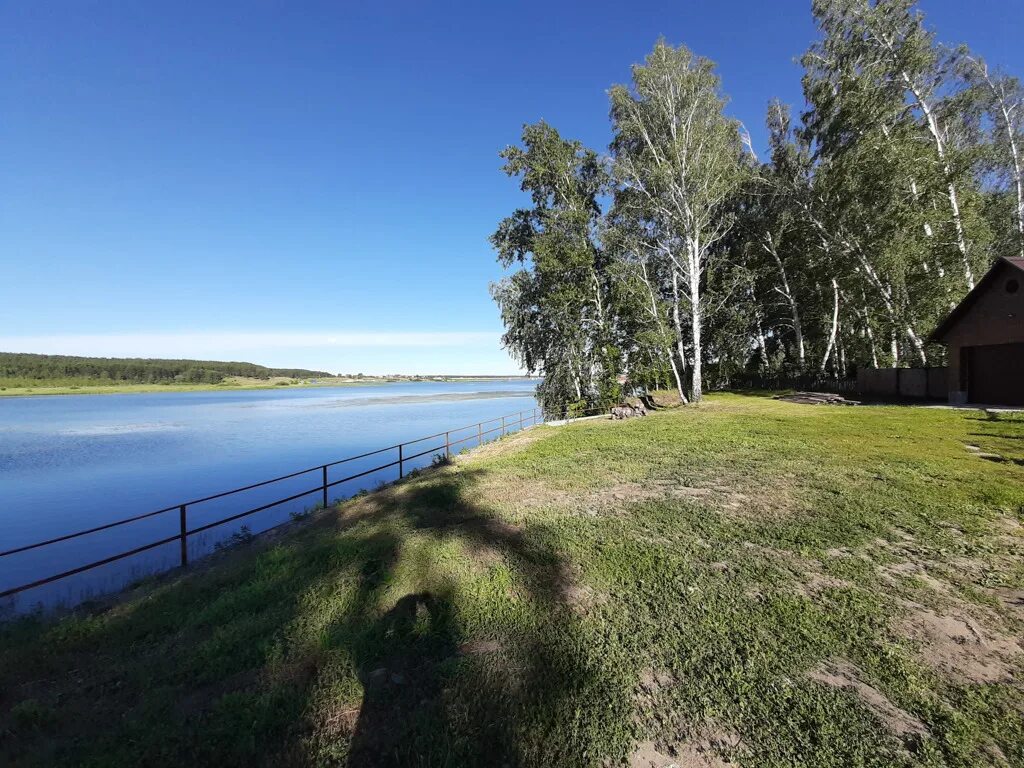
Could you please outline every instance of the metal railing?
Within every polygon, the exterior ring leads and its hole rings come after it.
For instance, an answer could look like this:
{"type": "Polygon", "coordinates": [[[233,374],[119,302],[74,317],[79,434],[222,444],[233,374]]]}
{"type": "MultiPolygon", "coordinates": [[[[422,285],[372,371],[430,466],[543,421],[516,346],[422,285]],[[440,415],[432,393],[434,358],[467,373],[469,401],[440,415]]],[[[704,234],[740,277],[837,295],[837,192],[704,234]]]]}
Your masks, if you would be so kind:
{"type": "MultiPolygon", "coordinates": [[[[180,567],[186,567],[189,561],[188,544],[189,537],[313,494],[322,494],[320,502],[324,508],[330,506],[328,489],[396,466],[399,480],[405,477],[407,464],[429,454],[442,455],[450,459],[454,447],[473,439],[480,446],[499,431],[501,436],[551,420],[551,416],[570,419],[605,411],[607,406],[588,408],[561,406],[559,410],[537,407],[452,429],[254,483],[57,537],[0,551],[0,558],[7,557],[174,512],[178,513],[178,533],[111,556],[15,587],[0,591],[0,599],[73,576],[178,541],[180,545],[180,567]],[[306,475],[319,472],[320,482],[314,487],[193,528],[188,526],[188,511],[190,507],[306,475]],[[391,452],[394,460],[333,481],[329,480],[329,470],[333,467],[391,452]],[[407,449],[442,437],[444,442],[410,454],[407,449]],[[451,435],[474,430],[466,436],[453,440],[451,435]]],[[[266,532],[290,521],[286,521],[260,532],[266,532]]]]}

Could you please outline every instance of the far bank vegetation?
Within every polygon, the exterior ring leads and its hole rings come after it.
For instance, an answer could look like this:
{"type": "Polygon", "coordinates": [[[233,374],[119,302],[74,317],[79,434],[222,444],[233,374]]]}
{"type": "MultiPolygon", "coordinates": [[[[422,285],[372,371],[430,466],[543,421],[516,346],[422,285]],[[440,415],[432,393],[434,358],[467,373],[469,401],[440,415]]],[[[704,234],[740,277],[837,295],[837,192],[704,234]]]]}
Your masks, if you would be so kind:
{"type": "Polygon", "coordinates": [[[169,359],[101,358],[13,353],[0,353],[0,386],[8,387],[55,386],[81,386],[140,384],[219,384],[232,377],[264,381],[275,379],[298,379],[332,377],[330,373],[301,369],[285,369],[269,368],[251,363],[169,359]]]}

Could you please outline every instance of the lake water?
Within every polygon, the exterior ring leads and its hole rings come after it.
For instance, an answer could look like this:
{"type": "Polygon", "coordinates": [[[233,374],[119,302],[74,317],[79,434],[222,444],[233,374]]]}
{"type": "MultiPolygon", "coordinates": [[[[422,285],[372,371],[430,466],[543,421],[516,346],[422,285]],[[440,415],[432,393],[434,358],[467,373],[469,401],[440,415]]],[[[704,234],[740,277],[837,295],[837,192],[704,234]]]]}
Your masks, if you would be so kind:
{"type": "MultiPolygon", "coordinates": [[[[307,389],[0,398],[0,551],[79,531],[457,427],[535,407],[534,381],[513,380],[480,382],[427,382],[307,389]]],[[[175,510],[136,522],[0,559],[0,591],[81,566],[179,533],[179,512],[175,510]]],[[[121,588],[141,577],[179,564],[180,544],[175,541],[111,564],[0,600],[0,613],[19,612],[41,606],[72,605],[93,596],[121,588]]],[[[237,494],[187,507],[188,530],[322,485],[322,470],[237,494]]],[[[189,559],[200,557],[245,525],[253,534],[286,521],[322,500],[318,490],[291,502],[189,537],[189,559]]],[[[331,487],[330,498],[342,498],[397,478],[397,466],[331,487]]],[[[329,483],[398,459],[396,450],[329,468],[329,483]]],[[[405,457],[425,450],[427,455],[405,462],[404,471],[428,465],[444,437],[408,447],[405,457]]],[[[476,427],[452,435],[450,439],[468,438],[453,450],[477,445],[476,427]]]]}

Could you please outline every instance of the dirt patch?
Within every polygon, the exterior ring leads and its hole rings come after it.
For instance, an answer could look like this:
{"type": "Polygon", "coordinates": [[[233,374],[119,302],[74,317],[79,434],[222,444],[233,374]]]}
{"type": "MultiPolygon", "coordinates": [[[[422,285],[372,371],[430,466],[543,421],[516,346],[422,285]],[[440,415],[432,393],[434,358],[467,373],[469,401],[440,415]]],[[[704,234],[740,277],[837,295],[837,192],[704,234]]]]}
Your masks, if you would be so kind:
{"type": "MultiPolygon", "coordinates": [[[[627,764],[632,768],[723,768],[732,765],[726,758],[735,753],[739,743],[739,738],[707,722],[695,728],[688,726],[680,729],[684,737],[644,741],[637,745],[633,752],[627,756],[627,764]]],[[[648,669],[641,675],[636,693],[636,702],[640,713],[662,712],[662,716],[655,718],[659,722],[664,722],[663,692],[677,685],[680,681],[669,669],[648,669]]],[[[638,713],[637,723],[643,722],[643,716],[638,713]]]]}
{"type": "Polygon", "coordinates": [[[811,570],[805,573],[802,582],[796,585],[796,592],[810,599],[814,599],[829,589],[839,589],[848,588],[852,586],[850,582],[839,578],[828,576],[819,572],[811,570]]]}
{"type": "Polygon", "coordinates": [[[586,616],[597,606],[607,603],[609,596],[577,581],[572,575],[559,579],[556,585],[558,599],[561,604],[567,607],[575,614],[579,616],[586,616]]]}
{"type": "Polygon", "coordinates": [[[997,520],[996,524],[998,529],[1007,534],[1015,536],[1020,536],[1024,535],[1024,525],[1019,521],[1012,517],[1001,515],[997,520]]]}
{"type": "Polygon", "coordinates": [[[816,405],[842,405],[851,406],[860,405],[859,401],[849,400],[840,395],[832,393],[813,392],[797,391],[790,394],[782,395],[776,395],[773,399],[781,401],[799,404],[816,405]]]}
{"type": "Polygon", "coordinates": [[[933,591],[944,596],[949,596],[951,593],[949,584],[929,574],[922,564],[912,561],[907,561],[879,567],[879,572],[882,580],[891,584],[897,583],[903,579],[914,579],[922,583],[933,591]]]}
{"type": "Polygon", "coordinates": [[[646,484],[636,483],[622,483],[588,493],[585,497],[587,502],[595,504],[606,504],[618,502],[632,502],[643,501],[660,498],[705,498],[713,494],[713,490],[709,488],[688,487],[676,481],[670,480],[656,480],[646,484]]]}
{"type": "Polygon", "coordinates": [[[656,742],[648,741],[640,744],[628,759],[629,768],[728,768],[732,763],[727,762],[717,754],[715,747],[711,742],[683,742],[664,748],[665,752],[660,751],[656,742]]]}
{"type": "Polygon", "coordinates": [[[909,713],[897,707],[882,692],[862,681],[860,671],[853,664],[841,659],[825,662],[807,674],[810,679],[833,688],[850,690],[870,709],[889,731],[902,737],[927,735],[928,731],[921,721],[909,713]]]}
{"type": "Polygon", "coordinates": [[[1024,621],[1024,589],[1006,588],[998,588],[993,590],[993,594],[1000,602],[1007,611],[1018,619],[1024,621]]]}
{"type": "Polygon", "coordinates": [[[641,676],[635,696],[635,700],[640,710],[647,713],[659,711],[662,707],[661,698],[661,692],[676,685],[678,681],[674,674],[670,671],[665,669],[652,669],[644,672],[641,676]]]}
{"type": "Polygon", "coordinates": [[[461,644],[458,649],[458,654],[465,656],[471,656],[491,654],[496,653],[502,650],[502,646],[500,642],[496,640],[475,640],[461,644]]]}
{"type": "Polygon", "coordinates": [[[942,615],[922,606],[914,606],[897,628],[919,646],[921,659],[931,667],[956,679],[970,683],[1010,682],[1014,680],[1014,665],[1021,651],[1020,643],[1008,637],[982,628],[966,611],[956,610],[950,615],[942,615]]]}

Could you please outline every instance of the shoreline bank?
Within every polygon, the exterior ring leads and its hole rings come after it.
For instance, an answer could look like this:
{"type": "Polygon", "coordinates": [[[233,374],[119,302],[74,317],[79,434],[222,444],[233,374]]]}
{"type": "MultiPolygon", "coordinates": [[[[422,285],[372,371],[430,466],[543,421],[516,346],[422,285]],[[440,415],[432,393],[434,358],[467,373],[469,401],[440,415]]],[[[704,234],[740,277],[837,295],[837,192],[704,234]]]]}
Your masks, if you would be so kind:
{"type": "Polygon", "coordinates": [[[125,384],[111,385],[105,384],[87,385],[24,386],[4,387],[0,381],[0,398],[78,395],[144,394],[148,393],[181,392],[245,391],[271,389],[291,390],[298,389],[326,389],[340,387],[369,386],[404,383],[436,383],[440,381],[449,383],[495,381],[524,381],[524,377],[497,377],[451,377],[441,380],[430,378],[411,378],[405,379],[379,378],[324,380],[313,383],[300,382],[294,383],[272,379],[223,382],[218,384],[125,384]]]}

